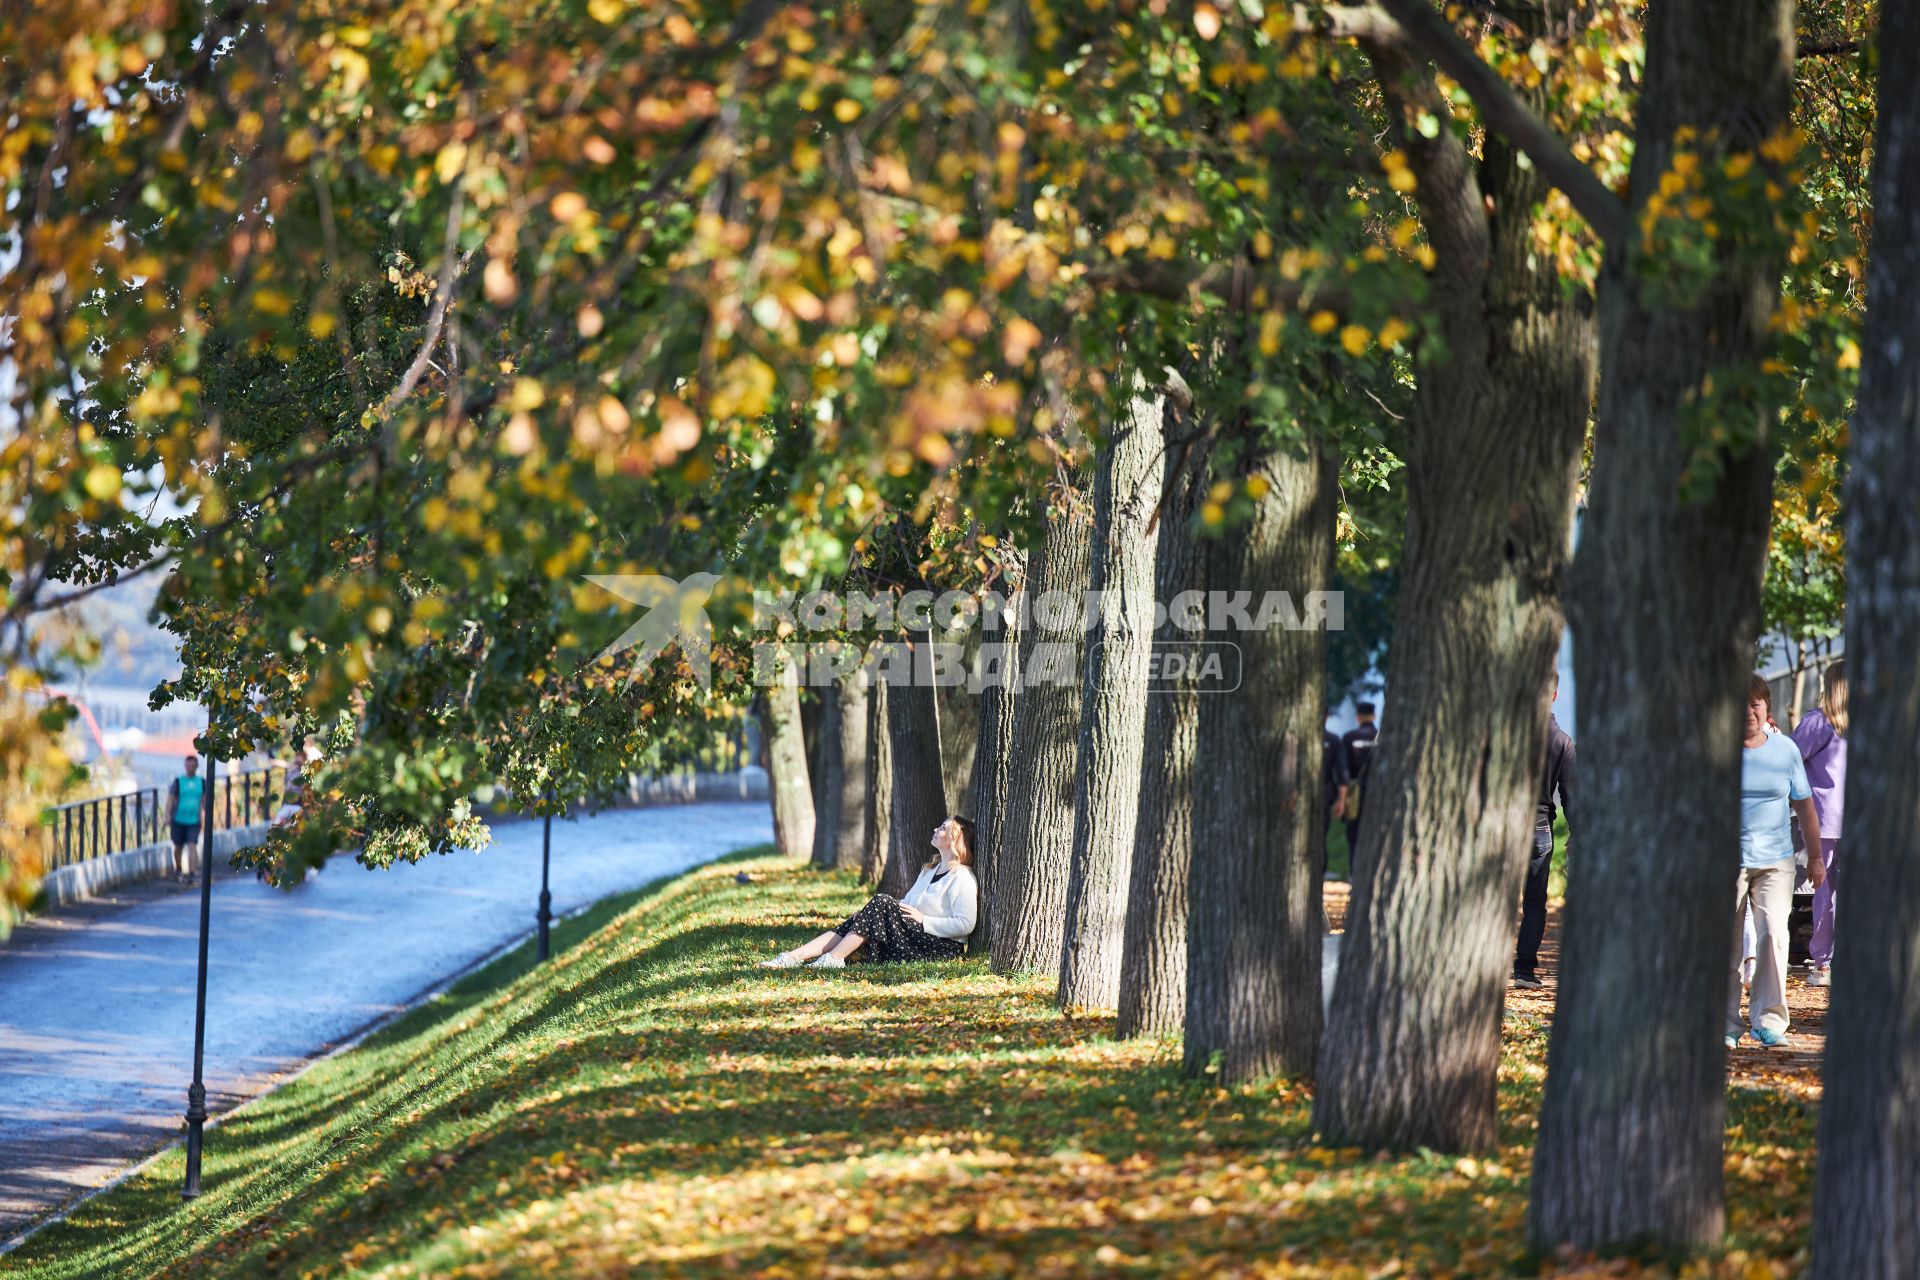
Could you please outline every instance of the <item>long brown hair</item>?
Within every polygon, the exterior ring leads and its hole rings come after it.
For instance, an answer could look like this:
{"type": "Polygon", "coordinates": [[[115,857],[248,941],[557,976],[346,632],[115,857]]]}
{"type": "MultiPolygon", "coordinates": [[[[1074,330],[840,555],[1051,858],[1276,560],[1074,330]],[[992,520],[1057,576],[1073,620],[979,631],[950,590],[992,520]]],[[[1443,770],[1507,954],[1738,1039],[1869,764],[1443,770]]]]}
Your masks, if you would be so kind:
{"type": "Polygon", "coordinates": [[[954,845],[954,861],[971,868],[974,862],[976,842],[976,827],[973,821],[958,814],[949,814],[949,820],[957,826],[960,838],[954,845]]]}

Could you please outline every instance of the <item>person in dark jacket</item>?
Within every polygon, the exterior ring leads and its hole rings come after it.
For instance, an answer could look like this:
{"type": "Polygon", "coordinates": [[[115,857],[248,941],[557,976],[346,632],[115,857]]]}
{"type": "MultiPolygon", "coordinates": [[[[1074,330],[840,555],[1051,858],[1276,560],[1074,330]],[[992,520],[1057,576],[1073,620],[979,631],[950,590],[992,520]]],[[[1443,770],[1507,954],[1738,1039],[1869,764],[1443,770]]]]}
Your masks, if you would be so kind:
{"type": "MultiPolygon", "coordinates": [[[[1543,984],[1536,973],[1538,952],[1546,924],[1548,887],[1553,857],[1553,829],[1557,796],[1559,809],[1566,814],[1571,829],[1574,811],[1575,773],[1575,743],[1551,715],[1540,799],[1537,805],[1533,852],[1529,863],[1523,898],[1522,917],[1512,976],[1514,986],[1538,990],[1543,984]]],[[[1550,699],[1557,699],[1559,678],[1556,670],[1550,699]]]]}
{"type": "MultiPolygon", "coordinates": [[[[1340,814],[1344,808],[1348,794],[1349,778],[1346,762],[1346,755],[1341,739],[1323,726],[1323,755],[1322,766],[1323,788],[1323,809],[1329,817],[1329,834],[1332,819],[1340,814]]],[[[1321,872],[1325,873],[1327,850],[1324,835],[1321,851],[1321,872]]]]}
{"type": "Polygon", "coordinates": [[[1375,704],[1367,700],[1355,703],[1357,726],[1343,734],[1342,741],[1349,782],[1343,815],[1351,861],[1358,850],[1358,833],[1371,761],[1378,734],[1375,704]]]}

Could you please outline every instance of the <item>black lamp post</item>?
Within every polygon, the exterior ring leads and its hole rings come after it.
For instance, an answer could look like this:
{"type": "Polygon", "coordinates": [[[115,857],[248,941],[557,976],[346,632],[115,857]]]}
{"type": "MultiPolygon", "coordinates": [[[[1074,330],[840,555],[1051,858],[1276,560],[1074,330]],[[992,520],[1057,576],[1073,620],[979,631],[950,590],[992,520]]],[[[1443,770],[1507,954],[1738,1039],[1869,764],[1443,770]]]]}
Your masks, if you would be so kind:
{"type": "MultiPolygon", "coordinates": [[[[544,963],[549,957],[550,949],[551,895],[549,889],[549,871],[552,815],[550,811],[544,818],[541,889],[538,902],[537,920],[538,926],[537,959],[544,963]]],[[[549,805],[551,806],[552,794],[549,790],[549,805]]]]}
{"type": "Polygon", "coordinates": [[[186,1169],[182,1198],[191,1199],[200,1195],[201,1160],[204,1123],[207,1117],[206,1094],[203,1074],[213,840],[214,796],[217,762],[210,752],[206,758],[207,764],[203,803],[202,848],[202,876],[199,930],[198,968],[193,1058],[193,1078],[188,1091],[186,1169]]]}

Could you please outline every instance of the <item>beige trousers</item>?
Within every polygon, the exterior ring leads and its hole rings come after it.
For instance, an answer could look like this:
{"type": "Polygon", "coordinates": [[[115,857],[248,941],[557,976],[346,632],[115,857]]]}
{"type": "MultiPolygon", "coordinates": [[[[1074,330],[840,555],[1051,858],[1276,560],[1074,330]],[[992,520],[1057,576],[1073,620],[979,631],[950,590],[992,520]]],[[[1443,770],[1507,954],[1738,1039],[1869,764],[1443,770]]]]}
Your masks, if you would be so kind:
{"type": "Polygon", "coordinates": [[[1746,1028],[1741,1019],[1741,971],[1744,958],[1743,920],[1746,908],[1752,906],[1756,941],[1755,969],[1747,998],[1751,1027],[1784,1034],[1790,1025],[1784,986],[1788,969],[1788,923],[1792,904],[1796,862],[1790,857],[1765,867],[1739,869],[1734,911],[1726,1034],[1737,1035],[1746,1028]]]}

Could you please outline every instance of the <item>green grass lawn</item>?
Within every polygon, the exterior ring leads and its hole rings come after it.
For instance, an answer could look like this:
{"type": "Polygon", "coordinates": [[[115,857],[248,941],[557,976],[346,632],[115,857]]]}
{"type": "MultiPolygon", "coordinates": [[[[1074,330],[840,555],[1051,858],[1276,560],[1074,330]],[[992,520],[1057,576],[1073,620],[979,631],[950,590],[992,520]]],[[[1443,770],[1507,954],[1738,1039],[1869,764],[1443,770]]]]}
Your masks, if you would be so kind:
{"type": "MultiPolygon", "coordinates": [[[[536,970],[525,953],[509,956],[354,1050],[326,1062],[208,1133],[204,1197],[182,1204],[178,1151],[0,1261],[0,1274],[42,1278],[756,1275],[1259,1275],[1348,1277],[1627,1274],[1566,1259],[1537,1263],[1522,1250],[1525,1184],[1547,1032],[1539,1018],[1509,1017],[1501,1092],[1503,1147],[1478,1159],[1329,1150],[1313,1140],[1307,1089],[1284,1081],[1228,1090],[1181,1077],[1174,1042],[1113,1042],[1110,1019],[1062,1020],[1043,980],[995,978],[982,963],[774,972],[751,964],[813,933],[862,899],[851,877],[806,872],[756,851],[630,896],[562,927],[563,954],[536,970]]],[[[1687,1275],[1734,1277],[1798,1274],[1810,1205],[1812,1107],[1775,1091],[1735,1089],[1727,1171],[1733,1211],[1728,1251],[1696,1262],[1687,1275]]]]}

